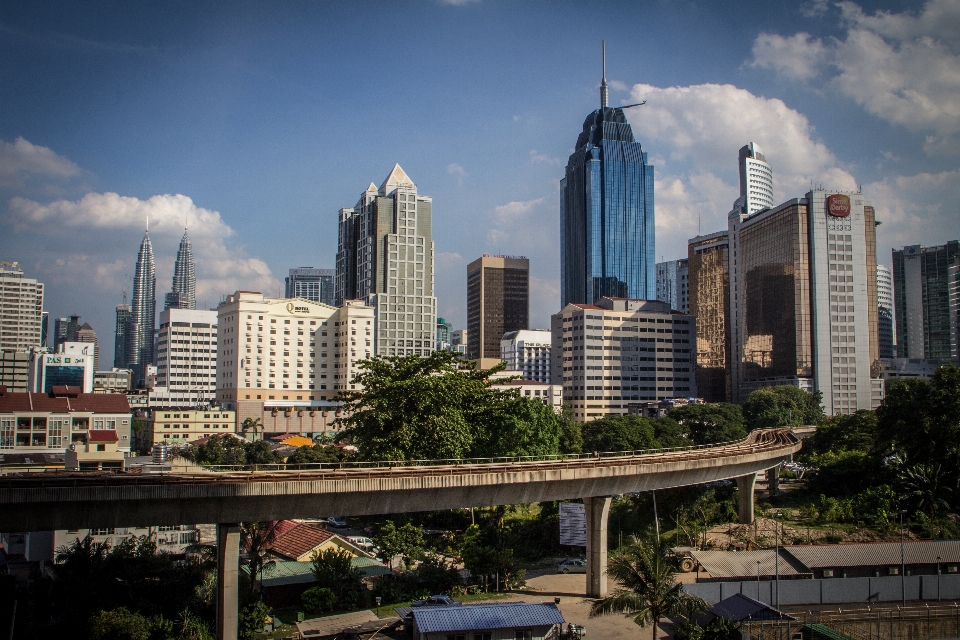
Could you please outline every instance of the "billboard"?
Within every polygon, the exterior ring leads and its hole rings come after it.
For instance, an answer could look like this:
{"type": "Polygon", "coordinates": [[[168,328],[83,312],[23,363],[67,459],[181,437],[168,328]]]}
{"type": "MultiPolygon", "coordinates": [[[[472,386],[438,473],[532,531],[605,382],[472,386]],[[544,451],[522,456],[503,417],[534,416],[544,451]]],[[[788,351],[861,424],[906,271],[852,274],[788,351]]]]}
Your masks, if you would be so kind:
{"type": "Polygon", "coordinates": [[[576,546],[586,547],[586,521],[584,504],[580,503],[566,502],[562,502],[559,506],[559,520],[560,532],[559,541],[561,545],[576,546]]]}

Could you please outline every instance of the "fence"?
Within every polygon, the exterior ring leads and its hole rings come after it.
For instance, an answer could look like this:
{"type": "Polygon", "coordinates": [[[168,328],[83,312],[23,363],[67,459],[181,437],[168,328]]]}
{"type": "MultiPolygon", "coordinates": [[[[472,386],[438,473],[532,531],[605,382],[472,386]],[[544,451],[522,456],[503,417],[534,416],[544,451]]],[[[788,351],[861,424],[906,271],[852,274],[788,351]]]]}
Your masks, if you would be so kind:
{"type": "Polygon", "coordinates": [[[825,634],[815,636],[808,631],[800,632],[805,625],[822,625],[818,631],[828,628],[854,640],[928,640],[960,637],[960,605],[939,606],[935,604],[902,608],[869,607],[860,609],[838,609],[789,613],[797,620],[786,622],[747,622],[740,628],[752,638],[767,640],[795,640],[799,638],[807,639],[813,637],[832,637],[825,634]]]}

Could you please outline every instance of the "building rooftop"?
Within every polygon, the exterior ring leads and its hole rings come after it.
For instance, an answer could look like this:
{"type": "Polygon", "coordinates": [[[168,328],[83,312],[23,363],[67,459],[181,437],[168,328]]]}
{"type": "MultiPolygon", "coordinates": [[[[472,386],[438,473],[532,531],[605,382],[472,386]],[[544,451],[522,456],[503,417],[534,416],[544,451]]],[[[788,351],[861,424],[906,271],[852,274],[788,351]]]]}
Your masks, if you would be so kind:
{"type": "MultiPolygon", "coordinates": [[[[899,542],[881,542],[879,543],[854,543],[823,545],[807,545],[785,546],[784,550],[808,568],[825,568],[869,566],[898,566],[901,562],[901,546],[899,542]]],[[[939,555],[943,564],[960,564],[960,540],[906,541],[903,546],[905,565],[936,564],[939,555]]]]}
{"type": "Polygon", "coordinates": [[[713,617],[721,617],[728,620],[740,622],[754,620],[795,620],[797,619],[772,607],[742,594],[736,594],[719,602],[709,609],[708,613],[713,617]]]}
{"type": "Polygon", "coordinates": [[[23,412],[27,411],[59,413],[80,412],[107,413],[130,413],[130,407],[125,394],[98,394],[73,392],[78,387],[54,387],[50,393],[12,392],[0,391],[0,413],[23,412]]]}
{"type": "MultiPolygon", "coordinates": [[[[690,552],[705,572],[715,579],[743,579],[756,578],[758,570],[757,561],[760,561],[759,571],[761,576],[773,576],[777,574],[776,550],[771,549],[748,551],[702,551],[694,550],[690,552]]],[[[779,566],[779,575],[783,578],[811,577],[811,572],[795,559],[781,552],[779,566]]]]}
{"type": "Polygon", "coordinates": [[[89,442],[119,442],[119,437],[116,430],[109,429],[102,429],[100,430],[93,430],[89,431],[89,442]]]}
{"type": "Polygon", "coordinates": [[[566,622],[555,603],[535,603],[515,602],[498,604],[471,605],[456,607],[431,607],[414,609],[412,613],[418,633],[436,633],[494,629],[507,629],[562,624],[566,622]]]}

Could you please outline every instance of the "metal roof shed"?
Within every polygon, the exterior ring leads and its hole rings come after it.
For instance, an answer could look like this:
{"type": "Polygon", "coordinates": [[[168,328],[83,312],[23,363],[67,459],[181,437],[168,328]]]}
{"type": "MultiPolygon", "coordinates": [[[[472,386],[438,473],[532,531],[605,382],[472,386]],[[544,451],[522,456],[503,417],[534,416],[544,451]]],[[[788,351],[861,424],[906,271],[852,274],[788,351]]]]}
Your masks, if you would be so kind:
{"type": "Polygon", "coordinates": [[[564,624],[564,619],[555,603],[536,603],[514,602],[506,603],[471,605],[456,607],[435,607],[412,610],[414,640],[445,640],[449,633],[506,630],[530,630],[533,640],[546,638],[556,626],[564,624]]]}

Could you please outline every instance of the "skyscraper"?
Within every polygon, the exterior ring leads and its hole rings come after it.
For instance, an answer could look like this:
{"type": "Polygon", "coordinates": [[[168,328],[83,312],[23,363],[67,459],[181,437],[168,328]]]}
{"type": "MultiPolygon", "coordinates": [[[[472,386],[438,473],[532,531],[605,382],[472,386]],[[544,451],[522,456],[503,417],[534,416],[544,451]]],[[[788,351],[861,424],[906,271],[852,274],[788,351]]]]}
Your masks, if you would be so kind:
{"type": "Polygon", "coordinates": [[[33,347],[41,346],[43,302],[43,284],[29,278],[25,278],[19,262],[2,261],[0,265],[0,350],[27,350],[33,347]]]}
{"type": "Polygon", "coordinates": [[[192,310],[196,308],[196,286],[195,265],[190,241],[186,229],[179,245],[175,266],[171,292],[166,294],[164,309],[188,309],[192,310]]]}
{"type": "Polygon", "coordinates": [[[77,331],[75,341],[78,343],[88,343],[93,345],[93,369],[95,372],[98,368],[99,358],[99,350],[97,337],[96,333],[89,323],[84,323],[77,331]]]}
{"type": "Polygon", "coordinates": [[[949,292],[949,269],[960,257],[960,241],[954,240],[942,245],[927,247],[920,245],[907,246],[900,250],[893,250],[893,271],[895,312],[898,357],[936,359],[945,364],[951,360],[951,326],[949,292]]]}
{"type": "Polygon", "coordinates": [[[688,259],[684,258],[676,260],[662,262],[656,264],[656,299],[670,304],[672,309],[689,313],[688,259]]]}
{"type": "Polygon", "coordinates": [[[740,192],[742,201],[741,212],[749,215],[766,208],[774,207],[772,169],[766,161],[761,148],[755,142],[750,142],[739,150],[740,192]]]}
{"type": "Polygon", "coordinates": [[[334,286],[336,274],[335,269],[317,269],[310,267],[302,267],[289,270],[289,274],[285,281],[285,298],[301,298],[334,306],[336,299],[334,286]]]}
{"type": "Polygon", "coordinates": [[[145,233],[138,255],[133,284],[131,304],[131,314],[125,332],[125,341],[126,367],[132,369],[137,386],[145,381],[145,367],[154,363],[154,334],[156,319],[156,306],[155,291],[156,283],[154,258],[149,234],[145,233]]]}
{"type": "Polygon", "coordinates": [[[501,360],[501,339],[505,333],[529,329],[529,259],[522,257],[498,256],[485,255],[467,265],[467,358],[481,360],[481,367],[493,366],[501,360]],[[491,358],[493,362],[482,362],[491,358]]]}
{"type": "Polygon", "coordinates": [[[77,342],[77,333],[81,326],[79,322],[80,315],[72,315],[67,318],[58,318],[55,322],[54,350],[58,351],[61,344],[65,342],[77,342]]]}
{"type": "Polygon", "coordinates": [[[116,305],[115,341],[114,364],[114,368],[125,368],[128,364],[125,351],[125,334],[127,326],[131,316],[131,306],[126,304],[116,305]]]}
{"type": "Polygon", "coordinates": [[[353,209],[340,209],[339,220],[336,283],[336,302],[338,306],[351,299],[363,300],[375,309],[374,355],[427,355],[435,349],[436,323],[436,299],[434,295],[434,247],[432,239],[432,198],[418,194],[417,187],[397,163],[378,190],[372,182],[353,209]]]}
{"type": "Polygon", "coordinates": [[[697,384],[700,395],[708,402],[730,401],[730,325],[728,319],[730,292],[728,231],[721,231],[712,234],[694,237],[688,241],[689,313],[696,318],[697,327],[696,342],[696,362],[697,384]]]}
{"type": "Polygon", "coordinates": [[[896,343],[894,327],[894,305],[892,271],[884,265],[878,263],[877,270],[878,331],[879,353],[880,358],[896,358],[896,343]]]}
{"type": "Polygon", "coordinates": [[[590,304],[604,296],[639,299],[655,299],[654,166],[647,163],[647,155],[636,140],[624,114],[625,107],[609,107],[604,55],[604,67],[600,108],[587,116],[561,181],[561,306],[575,303],[590,304]]]}

